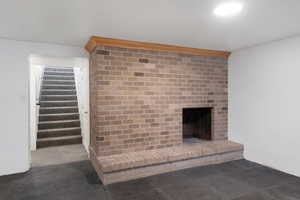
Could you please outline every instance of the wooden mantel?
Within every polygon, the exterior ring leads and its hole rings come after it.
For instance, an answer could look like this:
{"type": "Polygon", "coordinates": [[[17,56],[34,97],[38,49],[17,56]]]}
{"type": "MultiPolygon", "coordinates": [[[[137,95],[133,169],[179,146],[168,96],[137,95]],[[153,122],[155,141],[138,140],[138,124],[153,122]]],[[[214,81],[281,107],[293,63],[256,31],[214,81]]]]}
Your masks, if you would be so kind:
{"type": "Polygon", "coordinates": [[[149,50],[156,51],[170,52],[184,54],[207,56],[209,56],[223,58],[228,58],[231,53],[232,52],[224,51],[211,50],[203,49],[193,48],[162,44],[143,42],[125,40],[117,39],[92,36],[88,42],[85,47],[86,50],[91,53],[97,46],[106,46],[117,47],[133,49],[149,50]]]}

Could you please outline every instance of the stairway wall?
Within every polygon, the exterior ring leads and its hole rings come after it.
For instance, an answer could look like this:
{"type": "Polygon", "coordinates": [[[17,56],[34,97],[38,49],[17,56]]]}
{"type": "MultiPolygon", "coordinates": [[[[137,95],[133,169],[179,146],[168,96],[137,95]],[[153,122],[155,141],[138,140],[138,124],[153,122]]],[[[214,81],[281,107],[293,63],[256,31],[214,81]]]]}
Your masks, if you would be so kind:
{"type": "Polygon", "coordinates": [[[30,66],[29,57],[32,55],[38,55],[74,57],[89,57],[83,48],[39,43],[26,42],[0,39],[0,87],[1,91],[0,100],[0,114],[1,128],[0,151],[0,176],[3,175],[18,173],[27,171],[30,167],[30,145],[29,122],[30,117],[29,98],[29,72],[30,66]]]}
{"type": "Polygon", "coordinates": [[[90,93],[89,92],[89,63],[88,59],[83,59],[75,66],[80,66],[74,68],[75,79],[77,92],[78,106],[80,117],[81,127],[83,140],[83,144],[87,152],[89,153],[90,137],[90,123],[89,108],[90,104],[89,97],[90,93]]]}
{"type": "Polygon", "coordinates": [[[36,144],[37,134],[36,136],[37,131],[38,111],[38,106],[36,106],[36,101],[38,100],[40,92],[41,84],[43,73],[43,68],[45,67],[36,65],[35,66],[31,66],[30,71],[30,109],[30,116],[32,116],[30,122],[30,147],[31,151],[37,150],[36,149],[36,144]],[[31,134],[34,133],[36,134],[31,134]]]}

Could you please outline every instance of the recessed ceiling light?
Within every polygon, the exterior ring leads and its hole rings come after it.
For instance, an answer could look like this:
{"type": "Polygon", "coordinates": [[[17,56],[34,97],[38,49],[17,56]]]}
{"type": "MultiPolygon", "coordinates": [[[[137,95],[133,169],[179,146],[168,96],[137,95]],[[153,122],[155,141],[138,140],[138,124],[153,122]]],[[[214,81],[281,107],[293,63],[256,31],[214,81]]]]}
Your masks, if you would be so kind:
{"type": "Polygon", "coordinates": [[[224,17],[236,15],[238,13],[243,9],[243,5],[241,3],[235,2],[226,2],[228,3],[223,3],[216,7],[214,11],[214,13],[215,15],[224,17]]]}

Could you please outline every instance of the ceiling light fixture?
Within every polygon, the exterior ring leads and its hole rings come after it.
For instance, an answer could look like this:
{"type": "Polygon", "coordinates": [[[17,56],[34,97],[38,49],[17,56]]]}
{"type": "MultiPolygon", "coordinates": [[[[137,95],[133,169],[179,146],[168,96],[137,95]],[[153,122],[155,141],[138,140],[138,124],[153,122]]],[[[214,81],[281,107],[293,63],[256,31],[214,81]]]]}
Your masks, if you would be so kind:
{"type": "Polygon", "coordinates": [[[241,3],[235,2],[226,2],[228,3],[223,3],[216,7],[214,11],[214,14],[218,16],[227,17],[235,15],[240,12],[243,8],[243,5],[241,3]]]}

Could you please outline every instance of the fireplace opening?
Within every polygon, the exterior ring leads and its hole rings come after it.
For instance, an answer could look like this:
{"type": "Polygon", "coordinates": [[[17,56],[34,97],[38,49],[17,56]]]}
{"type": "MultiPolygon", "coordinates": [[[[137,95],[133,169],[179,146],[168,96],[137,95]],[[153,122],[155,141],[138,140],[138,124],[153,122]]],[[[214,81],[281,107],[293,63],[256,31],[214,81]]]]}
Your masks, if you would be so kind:
{"type": "Polygon", "coordinates": [[[184,142],[196,141],[207,140],[211,140],[212,138],[212,108],[184,108],[183,111],[183,138],[184,142]]]}

